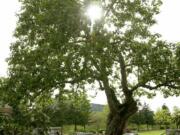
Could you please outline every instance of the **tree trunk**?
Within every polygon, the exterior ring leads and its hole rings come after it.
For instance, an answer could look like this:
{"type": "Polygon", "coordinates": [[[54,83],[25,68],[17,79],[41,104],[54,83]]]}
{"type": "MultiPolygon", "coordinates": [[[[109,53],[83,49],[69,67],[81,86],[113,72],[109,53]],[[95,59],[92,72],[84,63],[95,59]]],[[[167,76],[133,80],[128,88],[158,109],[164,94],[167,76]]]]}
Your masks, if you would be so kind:
{"type": "Polygon", "coordinates": [[[122,117],[118,115],[113,116],[112,114],[109,114],[108,122],[106,131],[106,135],[122,135],[124,133],[126,122],[126,120],[122,117]]]}
{"type": "Polygon", "coordinates": [[[74,130],[76,133],[77,129],[77,125],[75,121],[74,126],[74,130]]]}
{"type": "Polygon", "coordinates": [[[147,130],[149,130],[149,126],[150,125],[146,124],[147,130]]]}
{"type": "Polygon", "coordinates": [[[60,134],[63,135],[63,124],[60,129],[60,134]]]}
{"type": "Polygon", "coordinates": [[[128,118],[134,114],[137,110],[137,106],[135,100],[134,102],[126,103],[122,105],[118,108],[116,113],[114,113],[110,112],[108,117],[106,131],[106,135],[123,135],[124,131],[125,131],[126,125],[128,118]]]}
{"type": "Polygon", "coordinates": [[[154,129],[154,125],[152,123],[151,128],[152,131],[154,129]]]}
{"type": "Polygon", "coordinates": [[[84,123],[84,131],[86,131],[86,125],[84,123]]]}
{"type": "MultiPolygon", "coordinates": [[[[105,92],[107,99],[109,107],[110,112],[109,115],[107,122],[106,133],[106,135],[123,135],[123,133],[125,129],[127,121],[131,115],[132,116],[137,110],[137,103],[133,98],[133,91],[128,88],[127,75],[126,70],[126,66],[125,61],[122,54],[118,52],[116,53],[119,55],[118,60],[120,65],[121,83],[122,90],[124,98],[122,98],[123,102],[121,104],[119,101],[116,94],[116,90],[109,84],[109,81],[108,74],[104,65],[101,65],[100,68],[101,75],[100,78],[101,79],[100,84],[100,88],[103,90],[105,90],[105,92]]],[[[97,68],[99,68],[98,66],[97,68]]]]}
{"type": "Polygon", "coordinates": [[[137,130],[140,131],[140,124],[137,124],[137,130]]]}

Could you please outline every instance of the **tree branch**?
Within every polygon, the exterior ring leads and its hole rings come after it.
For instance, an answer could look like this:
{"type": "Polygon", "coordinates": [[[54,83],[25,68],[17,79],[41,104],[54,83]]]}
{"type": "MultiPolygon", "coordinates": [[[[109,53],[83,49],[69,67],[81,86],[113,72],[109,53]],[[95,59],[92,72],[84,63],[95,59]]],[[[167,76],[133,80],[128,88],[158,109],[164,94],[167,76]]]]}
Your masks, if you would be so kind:
{"type": "Polygon", "coordinates": [[[159,84],[155,86],[145,85],[141,86],[144,88],[151,89],[149,90],[157,89],[161,87],[167,87],[175,89],[179,89],[180,87],[170,84],[166,83],[161,83],[163,84],[159,84]]]}
{"type": "Polygon", "coordinates": [[[103,87],[101,84],[101,86],[105,91],[107,98],[107,99],[111,113],[117,113],[118,109],[120,105],[120,104],[118,100],[114,91],[115,90],[111,88],[108,81],[107,77],[103,77],[102,81],[103,85],[103,87]]]}
{"type": "Polygon", "coordinates": [[[178,86],[171,84],[173,81],[168,81],[161,83],[156,85],[156,86],[147,85],[146,83],[139,83],[132,88],[131,91],[134,91],[141,87],[144,88],[148,88],[146,89],[152,90],[157,89],[161,87],[167,87],[175,89],[179,89],[180,87],[180,86],[178,86]]]}
{"type": "Polygon", "coordinates": [[[127,76],[126,71],[126,67],[124,59],[122,54],[120,52],[119,57],[120,68],[121,72],[120,70],[121,74],[121,81],[122,89],[124,93],[127,100],[130,98],[132,98],[132,92],[128,89],[127,76]]]}
{"type": "Polygon", "coordinates": [[[109,106],[109,108],[112,114],[113,113],[117,113],[118,109],[120,105],[120,103],[117,98],[113,88],[110,86],[107,73],[106,68],[102,65],[101,64],[100,70],[100,74],[101,74],[100,78],[97,78],[100,85],[100,88],[105,91],[105,92],[109,106]]]}

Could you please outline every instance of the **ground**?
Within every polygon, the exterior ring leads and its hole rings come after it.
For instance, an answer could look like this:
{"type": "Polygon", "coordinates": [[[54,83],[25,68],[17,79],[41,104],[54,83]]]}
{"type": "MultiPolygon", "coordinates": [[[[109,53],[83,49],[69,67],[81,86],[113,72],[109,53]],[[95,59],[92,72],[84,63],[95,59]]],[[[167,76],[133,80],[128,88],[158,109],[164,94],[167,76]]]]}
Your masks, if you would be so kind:
{"type": "Polygon", "coordinates": [[[162,135],[160,134],[164,135],[163,134],[164,133],[166,132],[163,130],[157,130],[155,131],[145,131],[138,134],[141,135],[162,135]]]}

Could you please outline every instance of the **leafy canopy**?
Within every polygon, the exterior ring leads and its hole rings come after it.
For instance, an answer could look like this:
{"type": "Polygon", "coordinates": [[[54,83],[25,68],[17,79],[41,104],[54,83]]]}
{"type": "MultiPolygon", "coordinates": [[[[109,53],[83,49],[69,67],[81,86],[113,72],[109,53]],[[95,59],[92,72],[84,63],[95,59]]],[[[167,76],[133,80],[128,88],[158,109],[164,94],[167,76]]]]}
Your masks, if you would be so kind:
{"type": "Polygon", "coordinates": [[[155,33],[151,33],[149,28],[156,23],[154,16],[159,13],[159,7],[162,1],[156,0],[150,1],[146,0],[142,1],[141,0],[105,1],[96,1],[103,9],[104,13],[103,17],[94,24],[93,28],[93,32],[90,32],[90,19],[84,14],[90,2],[85,0],[42,0],[21,0],[22,5],[22,9],[19,15],[19,19],[15,33],[16,41],[11,47],[11,56],[9,59],[9,72],[11,92],[19,92],[19,98],[28,97],[27,100],[36,98],[38,94],[51,93],[56,89],[65,87],[68,82],[70,85],[79,84],[83,85],[88,84],[99,84],[98,88],[102,90],[106,88],[105,83],[109,85],[114,92],[121,97],[122,103],[129,91],[135,94],[140,95],[149,93],[148,88],[152,92],[158,90],[162,91],[165,96],[179,94],[179,78],[180,74],[179,69],[179,48],[175,45],[169,44],[159,39],[160,35],[155,33]],[[114,28],[109,30],[110,26],[114,28]]]}

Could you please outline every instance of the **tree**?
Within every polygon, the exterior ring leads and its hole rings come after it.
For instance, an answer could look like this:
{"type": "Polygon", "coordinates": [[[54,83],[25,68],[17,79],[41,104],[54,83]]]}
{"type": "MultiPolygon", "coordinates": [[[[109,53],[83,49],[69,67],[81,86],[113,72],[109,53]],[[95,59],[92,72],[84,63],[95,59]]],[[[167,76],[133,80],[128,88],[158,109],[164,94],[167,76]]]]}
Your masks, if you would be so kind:
{"type": "Polygon", "coordinates": [[[149,106],[146,104],[143,106],[142,112],[144,116],[144,120],[145,118],[144,123],[145,124],[147,125],[147,130],[149,130],[149,125],[153,125],[154,123],[154,112],[150,110],[149,106]]]}
{"type": "Polygon", "coordinates": [[[78,91],[74,91],[72,94],[71,96],[70,94],[68,101],[69,99],[68,113],[69,111],[68,120],[69,120],[68,124],[74,124],[74,130],[77,131],[77,125],[81,125],[84,126],[84,129],[85,129],[85,126],[88,124],[90,116],[91,110],[90,112],[91,107],[90,109],[90,103],[88,99],[87,100],[87,95],[83,92],[78,91]]]}
{"type": "Polygon", "coordinates": [[[67,123],[67,116],[69,113],[67,110],[67,105],[70,105],[66,102],[68,101],[66,96],[63,94],[60,95],[54,99],[52,104],[46,108],[47,112],[47,116],[48,115],[51,122],[50,123],[51,126],[54,127],[63,127],[63,125],[67,123]]]}
{"type": "Polygon", "coordinates": [[[48,115],[50,116],[51,124],[51,126],[59,126],[63,127],[63,125],[74,125],[74,130],[77,131],[77,125],[81,125],[85,127],[88,124],[91,111],[90,110],[90,103],[85,92],[80,90],[78,91],[70,92],[66,93],[62,93],[56,96],[56,98],[53,104],[48,108],[46,108],[51,110],[51,111],[48,115]]]}
{"type": "Polygon", "coordinates": [[[142,124],[146,124],[147,126],[147,130],[149,130],[149,125],[153,125],[154,123],[154,112],[150,110],[149,106],[146,104],[144,104],[143,108],[134,114],[130,119],[130,123],[133,123],[137,125],[139,131],[139,126],[142,124]]]}
{"type": "Polygon", "coordinates": [[[159,124],[161,128],[161,124],[162,125],[164,125],[167,129],[169,124],[170,126],[171,120],[171,114],[167,106],[165,104],[164,106],[163,104],[162,109],[158,109],[156,113],[155,112],[155,117],[154,118],[157,124],[159,124]]]}
{"type": "Polygon", "coordinates": [[[96,0],[94,4],[98,3],[104,9],[103,17],[92,24],[90,19],[84,14],[89,4],[92,4],[87,0],[30,0],[21,0],[22,5],[22,9],[19,15],[19,19],[15,33],[16,41],[11,47],[11,55],[8,61],[9,65],[9,81],[7,90],[11,93],[14,93],[19,101],[32,99],[31,102],[39,95],[47,93],[51,95],[54,90],[63,88],[70,85],[71,86],[77,85],[84,86],[97,84],[97,89],[103,90],[106,94],[110,111],[109,113],[106,132],[107,135],[122,135],[127,121],[137,110],[137,102],[134,98],[135,95],[149,94],[160,90],[165,96],[174,95],[179,95],[179,78],[180,74],[179,70],[178,61],[179,57],[176,44],[170,44],[159,39],[160,35],[155,33],[151,33],[150,29],[156,22],[154,16],[159,13],[159,8],[161,4],[161,0],[155,0],[151,1],[147,0],[130,0],[116,1],[118,0],[106,1],[96,0]],[[114,27],[110,30],[106,27],[114,27]],[[131,80],[132,76],[134,81],[131,80]]]}
{"type": "Polygon", "coordinates": [[[176,107],[174,107],[172,117],[172,119],[175,124],[177,129],[180,127],[180,108],[176,107]]]}
{"type": "Polygon", "coordinates": [[[140,125],[143,123],[144,119],[142,113],[139,111],[138,110],[135,114],[130,117],[129,122],[133,124],[136,124],[137,125],[137,129],[139,132],[140,129],[140,125]]]}
{"type": "Polygon", "coordinates": [[[13,135],[20,134],[30,134],[34,128],[39,128],[43,129],[46,132],[49,125],[49,119],[47,115],[46,116],[47,110],[45,112],[45,110],[51,103],[51,99],[50,95],[46,94],[41,95],[37,95],[36,100],[35,98],[32,104],[31,100],[33,99],[29,98],[23,98],[19,99],[20,94],[22,95],[23,93],[19,93],[19,91],[9,91],[7,90],[9,81],[9,78],[1,78],[0,83],[1,98],[1,102],[5,105],[7,104],[8,105],[12,108],[12,112],[10,116],[8,117],[1,117],[2,119],[0,120],[1,126],[2,129],[6,132],[8,132],[4,134],[15,134],[13,135]]]}

